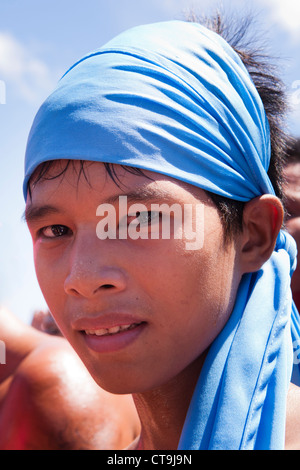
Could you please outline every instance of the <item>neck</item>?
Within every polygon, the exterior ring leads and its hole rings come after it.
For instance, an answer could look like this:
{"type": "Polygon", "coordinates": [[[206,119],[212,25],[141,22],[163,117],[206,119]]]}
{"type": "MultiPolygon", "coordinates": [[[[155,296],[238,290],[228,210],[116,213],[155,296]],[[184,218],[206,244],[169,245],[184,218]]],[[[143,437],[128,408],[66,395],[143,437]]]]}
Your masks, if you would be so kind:
{"type": "Polygon", "coordinates": [[[138,450],[177,450],[181,433],[190,401],[202,367],[204,358],[200,357],[186,369],[166,384],[156,389],[139,394],[133,394],[134,401],[138,412],[141,424],[141,434],[139,440],[135,442],[134,447],[138,450]]]}

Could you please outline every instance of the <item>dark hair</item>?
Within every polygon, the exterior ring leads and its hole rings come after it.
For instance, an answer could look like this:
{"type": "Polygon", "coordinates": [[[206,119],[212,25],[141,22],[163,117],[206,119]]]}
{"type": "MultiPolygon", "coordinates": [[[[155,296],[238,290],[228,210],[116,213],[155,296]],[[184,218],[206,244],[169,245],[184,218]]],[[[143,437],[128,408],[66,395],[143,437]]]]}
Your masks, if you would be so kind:
{"type": "MultiPolygon", "coordinates": [[[[268,174],[277,196],[283,200],[282,179],[282,169],[286,152],[287,140],[283,125],[283,119],[287,110],[284,86],[281,80],[276,76],[275,69],[266,55],[262,53],[260,47],[253,47],[253,40],[248,39],[250,28],[253,22],[253,16],[249,16],[241,22],[239,18],[234,22],[232,18],[226,24],[219,12],[213,18],[199,18],[193,13],[188,16],[187,21],[201,23],[221,36],[227,41],[240,57],[247,69],[262,100],[270,126],[271,148],[271,159],[268,174]]],[[[217,207],[223,224],[225,241],[231,240],[234,234],[242,230],[243,211],[244,203],[219,196],[209,192],[210,197],[217,207]]],[[[31,196],[30,182],[37,183],[40,179],[45,178],[53,162],[41,164],[30,180],[28,187],[31,196]]],[[[105,163],[106,171],[117,184],[118,180],[113,164],[105,163]]],[[[142,170],[123,166],[128,171],[135,174],[143,174],[142,170]]],[[[69,160],[66,165],[58,174],[49,179],[62,175],[69,165],[69,160]]],[[[84,172],[84,161],[81,161],[80,171],[77,178],[84,172]]]]}
{"type": "MultiPolygon", "coordinates": [[[[30,199],[32,194],[31,189],[31,184],[35,184],[42,180],[52,180],[64,175],[69,167],[72,166],[74,171],[77,172],[77,181],[80,182],[81,174],[89,185],[89,181],[85,171],[86,160],[78,160],[79,164],[79,171],[75,166],[75,160],[66,159],[64,160],[52,160],[41,163],[36,169],[31,176],[28,183],[28,191],[30,199]],[[58,172],[53,175],[49,175],[50,170],[56,162],[61,162],[61,168],[58,172]]],[[[103,163],[107,172],[107,173],[118,186],[120,183],[117,173],[115,169],[115,164],[104,162],[103,163]]],[[[128,172],[136,175],[140,175],[145,176],[142,169],[128,166],[124,165],[119,165],[123,168],[128,172]]]]}

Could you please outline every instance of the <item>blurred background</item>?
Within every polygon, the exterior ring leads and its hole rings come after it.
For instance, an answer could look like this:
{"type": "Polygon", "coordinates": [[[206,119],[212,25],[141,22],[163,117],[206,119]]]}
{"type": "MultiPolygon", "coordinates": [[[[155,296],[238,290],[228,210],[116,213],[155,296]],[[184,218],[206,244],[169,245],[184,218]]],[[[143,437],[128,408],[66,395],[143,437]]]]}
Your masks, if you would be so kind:
{"type": "Polygon", "coordinates": [[[282,79],[285,83],[290,103],[290,111],[287,121],[287,128],[291,135],[300,137],[300,0],[224,0],[220,2],[209,0],[56,0],[0,0],[0,305],[8,308],[23,321],[30,323],[34,311],[47,309],[35,277],[30,235],[22,218],[25,206],[22,193],[23,161],[27,137],[35,114],[40,104],[52,90],[63,73],[78,59],[86,53],[99,47],[118,33],[136,25],[174,19],[184,19],[191,9],[200,15],[213,13],[219,6],[229,19],[231,14],[243,17],[243,13],[252,12],[257,18],[257,32],[267,45],[267,52],[277,58],[282,79]]]}

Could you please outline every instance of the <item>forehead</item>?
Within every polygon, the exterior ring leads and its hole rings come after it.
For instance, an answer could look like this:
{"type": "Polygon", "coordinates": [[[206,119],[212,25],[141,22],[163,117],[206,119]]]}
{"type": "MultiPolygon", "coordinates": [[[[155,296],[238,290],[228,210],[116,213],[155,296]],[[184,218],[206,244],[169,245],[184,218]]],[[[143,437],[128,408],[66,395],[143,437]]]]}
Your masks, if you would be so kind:
{"type": "Polygon", "coordinates": [[[111,199],[107,202],[114,202],[113,199],[120,194],[132,194],[133,198],[142,200],[154,198],[158,200],[163,200],[169,197],[176,199],[184,199],[189,198],[203,199],[205,192],[201,189],[190,184],[159,173],[142,170],[137,174],[136,169],[115,164],[108,167],[103,163],[86,161],[82,162],[73,160],[61,160],[52,162],[46,166],[46,170],[39,178],[39,170],[33,175],[31,185],[31,198],[27,197],[27,206],[32,204],[32,202],[65,195],[68,199],[72,193],[76,195],[77,199],[90,197],[93,193],[102,198],[111,199]]]}

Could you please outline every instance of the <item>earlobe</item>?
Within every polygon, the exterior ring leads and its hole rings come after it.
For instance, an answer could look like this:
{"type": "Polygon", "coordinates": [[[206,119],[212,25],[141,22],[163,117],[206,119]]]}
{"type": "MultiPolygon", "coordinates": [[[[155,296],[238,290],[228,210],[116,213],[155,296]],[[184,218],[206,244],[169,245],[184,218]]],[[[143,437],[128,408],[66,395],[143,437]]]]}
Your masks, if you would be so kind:
{"type": "Polygon", "coordinates": [[[263,264],[270,258],[275,246],[277,237],[282,225],[284,212],[282,204],[276,196],[266,194],[256,198],[247,203],[244,208],[243,219],[243,228],[241,252],[242,258],[242,270],[244,273],[249,272],[254,272],[260,269],[263,264]]]}

